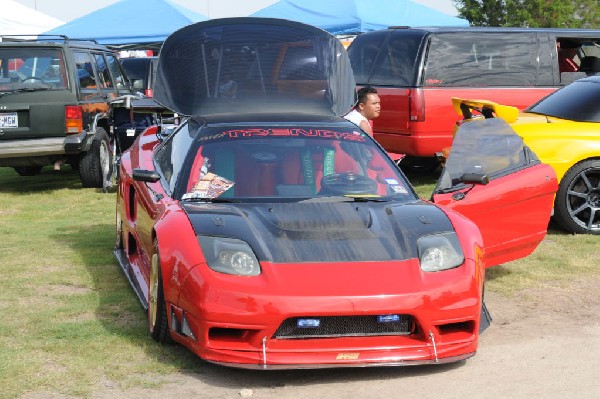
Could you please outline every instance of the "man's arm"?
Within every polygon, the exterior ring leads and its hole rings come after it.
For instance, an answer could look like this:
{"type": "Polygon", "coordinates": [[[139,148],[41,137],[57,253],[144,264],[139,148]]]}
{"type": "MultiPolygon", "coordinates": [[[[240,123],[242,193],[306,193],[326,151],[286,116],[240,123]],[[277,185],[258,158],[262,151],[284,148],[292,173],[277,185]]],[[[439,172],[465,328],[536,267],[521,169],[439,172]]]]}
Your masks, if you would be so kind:
{"type": "Polygon", "coordinates": [[[373,132],[370,123],[364,120],[362,120],[359,125],[359,126],[362,130],[366,132],[371,136],[373,136],[373,132]]]}

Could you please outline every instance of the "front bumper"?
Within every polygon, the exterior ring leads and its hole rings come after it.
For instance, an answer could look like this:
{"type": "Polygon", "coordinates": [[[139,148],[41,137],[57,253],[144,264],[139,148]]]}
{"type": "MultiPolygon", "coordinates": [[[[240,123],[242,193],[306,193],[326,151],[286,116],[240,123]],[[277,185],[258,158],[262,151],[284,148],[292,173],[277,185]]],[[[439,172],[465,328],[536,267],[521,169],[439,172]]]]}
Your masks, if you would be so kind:
{"type": "MultiPolygon", "coordinates": [[[[173,338],[207,361],[233,367],[256,369],[286,369],[416,365],[454,362],[474,356],[477,348],[481,307],[481,288],[472,277],[473,264],[423,277],[417,264],[405,266],[413,272],[403,272],[404,282],[396,276],[395,283],[386,285],[379,294],[366,295],[358,288],[364,285],[364,276],[358,275],[349,292],[359,292],[359,295],[339,295],[332,286],[328,292],[321,287],[303,296],[291,286],[287,293],[280,291],[260,295],[241,290],[227,292],[209,288],[193,278],[185,281],[179,306],[169,304],[171,329],[173,338]],[[412,327],[403,332],[389,334],[351,333],[332,336],[283,337],[277,333],[286,320],[295,318],[360,317],[398,314],[411,316],[412,327]]],[[[384,275],[393,268],[378,268],[372,265],[373,274],[383,276],[383,281],[391,280],[384,275]]]]}
{"type": "Polygon", "coordinates": [[[237,368],[256,370],[277,370],[300,369],[314,369],[337,368],[379,367],[415,366],[423,365],[446,364],[465,360],[475,355],[474,352],[457,356],[444,358],[437,360],[428,360],[384,361],[369,363],[346,363],[342,364],[338,363],[326,364],[307,364],[303,363],[299,364],[289,364],[279,365],[263,363],[264,364],[249,364],[237,363],[217,362],[208,360],[209,362],[223,366],[237,368]]]}

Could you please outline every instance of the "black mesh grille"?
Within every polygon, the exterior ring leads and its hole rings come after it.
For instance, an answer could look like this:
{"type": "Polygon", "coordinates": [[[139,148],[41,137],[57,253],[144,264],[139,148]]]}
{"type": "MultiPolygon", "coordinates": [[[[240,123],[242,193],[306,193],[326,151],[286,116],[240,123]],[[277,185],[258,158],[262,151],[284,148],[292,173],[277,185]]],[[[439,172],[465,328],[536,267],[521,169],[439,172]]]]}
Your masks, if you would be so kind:
{"type": "Polygon", "coordinates": [[[312,316],[291,318],[285,320],[280,326],[275,334],[275,338],[281,339],[304,338],[338,337],[361,336],[394,335],[407,335],[411,333],[413,329],[413,318],[409,315],[399,315],[399,321],[378,322],[378,315],[369,315],[367,316],[334,316],[316,317],[312,316]],[[319,327],[298,327],[298,320],[307,319],[319,320],[319,327]]]}

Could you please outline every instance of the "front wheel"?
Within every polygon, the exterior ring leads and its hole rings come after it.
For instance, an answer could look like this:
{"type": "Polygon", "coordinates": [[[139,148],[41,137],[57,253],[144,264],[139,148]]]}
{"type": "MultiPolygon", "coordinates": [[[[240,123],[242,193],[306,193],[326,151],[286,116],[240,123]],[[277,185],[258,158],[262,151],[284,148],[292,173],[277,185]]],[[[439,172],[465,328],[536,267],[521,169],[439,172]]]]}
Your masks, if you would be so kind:
{"type": "Polygon", "coordinates": [[[572,166],[562,179],[555,200],[555,211],[554,218],[561,227],[571,232],[583,234],[600,234],[600,160],[587,160],[572,166]]]}
{"type": "Polygon", "coordinates": [[[110,148],[110,144],[108,135],[104,129],[99,127],[96,132],[92,143],[88,151],[81,156],[79,164],[79,171],[83,187],[87,187],[104,188],[108,186],[112,171],[112,154],[110,148]]]}
{"type": "Polygon", "coordinates": [[[169,344],[173,342],[168,328],[167,311],[166,302],[164,298],[164,290],[161,269],[158,243],[155,239],[154,246],[154,253],[151,260],[151,265],[148,295],[148,324],[151,337],[159,343],[169,344]]]}

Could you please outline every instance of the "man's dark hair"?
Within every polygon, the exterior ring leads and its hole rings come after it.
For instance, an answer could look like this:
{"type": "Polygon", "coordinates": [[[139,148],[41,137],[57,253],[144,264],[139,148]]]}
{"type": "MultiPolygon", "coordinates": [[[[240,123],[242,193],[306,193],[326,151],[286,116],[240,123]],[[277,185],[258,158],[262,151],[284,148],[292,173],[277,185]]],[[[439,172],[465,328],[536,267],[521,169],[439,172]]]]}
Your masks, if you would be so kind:
{"type": "Polygon", "coordinates": [[[377,94],[377,90],[373,87],[369,86],[367,86],[360,88],[357,92],[357,104],[361,103],[365,104],[367,97],[368,94],[377,94]]]}

